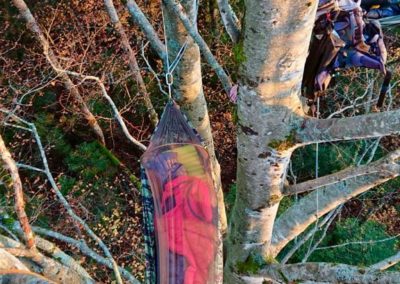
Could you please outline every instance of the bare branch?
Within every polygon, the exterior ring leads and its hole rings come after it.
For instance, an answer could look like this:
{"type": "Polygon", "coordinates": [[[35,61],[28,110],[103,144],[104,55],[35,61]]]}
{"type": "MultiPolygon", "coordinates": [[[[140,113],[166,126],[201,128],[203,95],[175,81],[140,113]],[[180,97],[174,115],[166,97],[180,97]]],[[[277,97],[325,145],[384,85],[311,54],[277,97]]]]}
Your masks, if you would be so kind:
{"type": "Polygon", "coordinates": [[[156,51],[158,55],[163,61],[165,64],[167,58],[165,45],[162,43],[153,27],[152,26],[134,0],[127,0],[127,7],[132,17],[139,26],[149,41],[152,48],[156,51]]]}
{"type": "Polygon", "coordinates": [[[14,256],[2,248],[0,248],[0,269],[16,269],[26,271],[28,272],[30,270],[14,256]]]}
{"type": "Polygon", "coordinates": [[[321,228],[329,221],[331,220],[337,210],[333,210],[329,213],[328,213],[322,221],[305,235],[302,239],[297,241],[297,242],[284,257],[281,261],[281,264],[286,264],[298,249],[303,245],[321,228]]]}
{"type": "Polygon", "coordinates": [[[34,238],[29,222],[28,218],[25,211],[25,206],[23,190],[22,184],[16,164],[6,146],[1,135],[0,136],[0,156],[3,163],[5,167],[8,171],[11,177],[12,181],[12,185],[14,189],[15,206],[15,210],[22,227],[23,232],[25,241],[28,248],[35,250],[35,245],[34,238]]]}
{"type": "Polygon", "coordinates": [[[400,272],[391,272],[367,271],[359,267],[343,264],[319,263],[306,263],[302,264],[280,265],[270,265],[268,268],[261,271],[256,275],[241,278],[246,282],[244,283],[260,284],[265,283],[263,279],[273,279],[277,281],[276,283],[295,283],[299,282],[304,283],[338,283],[349,284],[356,283],[360,284],[381,283],[398,283],[398,279],[400,279],[400,272]]]}
{"type": "Polygon", "coordinates": [[[315,179],[300,183],[289,186],[284,189],[284,195],[291,195],[298,194],[315,190],[326,190],[332,187],[341,187],[350,180],[361,178],[368,175],[380,173],[384,176],[391,176],[393,173],[393,169],[398,170],[398,167],[393,168],[394,165],[397,165],[397,160],[399,159],[400,151],[395,151],[387,157],[380,160],[374,163],[360,166],[356,167],[350,167],[341,171],[315,179]]]}
{"type": "Polygon", "coordinates": [[[167,8],[171,10],[182,22],[182,23],[188,32],[199,47],[203,55],[206,60],[215,71],[221,82],[223,86],[226,93],[229,94],[232,87],[232,83],[230,77],[226,73],[222,67],[215,58],[208,46],[197,30],[193,25],[190,20],[185,13],[185,11],[181,4],[174,0],[163,0],[163,3],[165,3],[167,8]]]}
{"type": "Polygon", "coordinates": [[[0,223],[0,228],[4,231],[15,241],[19,241],[18,237],[5,226],[4,225],[0,223]]]}
{"type": "Polygon", "coordinates": [[[24,164],[18,163],[16,163],[16,166],[19,168],[23,168],[28,169],[34,171],[45,173],[45,171],[39,168],[32,166],[24,164]]]}
{"type": "Polygon", "coordinates": [[[119,283],[123,283],[116,263],[112,256],[110,251],[104,243],[93,231],[86,223],[86,222],[77,215],[76,215],[71,206],[65,198],[59,189],[53,177],[49,168],[47,158],[41,140],[34,123],[31,123],[15,115],[4,109],[0,109],[0,111],[9,114],[16,120],[27,125],[31,130],[33,134],[36,141],[43,164],[46,176],[61,204],[65,209],[70,217],[76,222],[81,225],[88,234],[99,246],[103,251],[105,255],[113,265],[113,269],[118,282],[119,283]]]}
{"type": "MultiPolygon", "coordinates": [[[[37,247],[46,246],[45,251],[50,254],[53,258],[48,257],[42,254],[38,251],[29,250],[24,247],[21,243],[0,235],[0,247],[17,258],[23,258],[30,270],[29,270],[43,275],[50,280],[65,283],[75,283],[90,284],[94,283],[93,279],[88,274],[76,261],[62,252],[48,241],[38,242],[37,237],[35,239],[37,247]],[[56,253],[50,250],[56,248],[56,253]],[[29,262],[25,261],[29,259],[29,262]],[[50,243],[51,245],[47,247],[50,243]]],[[[21,229],[16,221],[14,224],[18,226],[17,230],[21,233],[21,229]]]]}
{"type": "Polygon", "coordinates": [[[131,142],[144,152],[147,148],[147,147],[138,141],[130,134],[128,129],[114,102],[110,96],[109,96],[105,86],[103,82],[98,77],[94,76],[84,75],[76,72],[65,70],[62,71],[65,72],[65,73],[82,78],[82,82],[89,80],[94,81],[100,86],[103,97],[107,100],[110,105],[117,120],[121,127],[123,132],[129,141],[131,142]]]}
{"type": "Polygon", "coordinates": [[[3,283],[31,283],[50,284],[54,284],[57,282],[50,281],[50,280],[43,277],[38,274],[23,270],[13,269],[7,269],[3,270],[0,270],[0,281],[3,283]]]}
{"type": "Polygon", "coordinates": [[[240,24],[238,19],[230,4],[229,5],[229,0],[217,0],[218,6],[224,26],[226,31],[230,37],[233,43],[238,43],[240,36],[240,24]]]}
{"type": "Polygon", "coordinates": [[[327,223],[324,229],[322,234],[319,238],[316,243],[311,246],[312,242],[311,243],[309,249],[306,254],[302,260],[302,263],[305,263],[314,251],[318,249],[319,244],[323,241],[326,236],[328,230],[333,221],[341,210],[341,209],[343,205],[342,204],[339,208],[331,212],[335,213],[333,214],[327,214],[330,215],[327,223]]]}
{"type": "Polygon", "coordinates": [[[141,52],[142,57],[144,60],[147,66],[148,70],[152,73],[154,77],[157,81],[157,84],[161,93],[167,97],[169,96],[169,94],[163,90],[162,84],[160,78],[159,79],[159,74],[157,74],[151,66],[148,60],[145,55],[145,50],[144,50],[148,44],[147,42],[145,45],[142,45],[141,52]]]}
{"type": "Polygon", "coordinates": [[[400,233],[396,235],[392,236],[382,239],[375,240],[357,241],[343,243],[335,245],[320,247],[316,248],[316,250],[324,250],[329,249],[342,247],[356,245],[365,245],[379,243],[386,242],[400,237],[400,233]]]}
{"type": "Polygon", "coordinates": [[[373,138],[400,133],[400,110],[394,110],[385,112],[368,114],[364,115],[345,118],[319,119],[308,119],[304,121],[296,134],[296,141],[304,145],[308,144],[347,140],[373,138]]]}
{"type": "Polygon", "coordinates": [[[398,252],[398,253],[377,263],[369,267],[369,269],[374,270],[385,270],[395,265],[400,262],[400,252],[398,252]]]}
{"type": "Polygon", "coordinates": [[[88,123],[95,133],[101,143],[105,146],[105,140],[103,132],[95,117],[90,111],[87,106],[79,91],[65,72],[62,72],[63,69],[61,68],[57,58],[51,48],[49,43],[29,9],[26,4],[23,0],[13,0],[13,4],[16,6],[20,13],[27,23],[28,28],[33,32],[36,38],[40,43],[42,45],[44,54],[47,60],[56,72],[59,77],[63,80],[65,88],[69,91],[74,99],[79,105],[81,111],[88,123]]]}
{"type": "Polygon", "coordinates": [[[283,213],[275,222],[273,236],[270,251],[271,255],[277,255],[282,248],[289,242],[304,231],[307,227],[329,211],[351,199],[351,198],[369,190],[376,186],[400,175],[400,167],[399,163],[400,155],[400,149],[390,154],[386,157],[367,166],[363,166],[353,169],[344,170],[337,173],[307,182],[303,183],[304,188],[315,188],[316,190],[301,199],[293,206],[283,213]],[[318,202],[315,201],[318,196],[318,202]]]}
{"type": "MultiPolygon", "coordinates": [[[[84,254],[88,256],[97,262],[106,266],[111,269],[114,269],[114,265],[109,259],[105,258],[98,254],[88,247],[84,241],[74,239],[63,235],[57,232],[52,231],[47,229],[37,227],[33,227],[33,230],[38,234],[44,235],[64,242],[74,246],[78,249],[84,254]]],[[[135,283],[139,284],[140,282],[129,272],[125,269],[118,266],[118,269],[121,274],[126,279],[131,283],[135,283]]]]}
{"type": "Polygon", "coordinates": [[[145,104],[149,113],[150,119],[155,127],[158,123],[158,117],[155,111],[145,84],[138,65],[135,54],[129,42],[129,40],[122,25],[120,21],[112,0],[104,0],[105,7],[115,28],[120,35],[121,41],[123,48],[127,54],[128,58],[129,66],[138,85],[139,91],[142,95],[144,99],[145,104]]]}

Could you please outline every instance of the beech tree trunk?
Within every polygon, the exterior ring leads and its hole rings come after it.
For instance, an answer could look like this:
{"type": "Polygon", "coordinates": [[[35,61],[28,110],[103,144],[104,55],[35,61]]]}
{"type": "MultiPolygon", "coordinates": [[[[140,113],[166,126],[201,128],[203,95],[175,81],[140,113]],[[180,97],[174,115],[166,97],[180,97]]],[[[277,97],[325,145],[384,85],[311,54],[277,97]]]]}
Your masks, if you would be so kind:
{"type": "Polygon", "coordinates": [[[311,1],[245,0],[246,8],[243,41],[244,61],[240,68],[240,74],[238,106],[238,128],[237,193],[227,245],[226,283],[233,283],[238,280],[232,273],[237,273],[238,264],[246,262],[250,255],[257,254],[268,259],[274,223],[291,155],[296,146],[291,141],[293,125],[303,117],[303,111],[299,97],[302,77],[316,11],[316,1],[311,1]]]}
{"type": "MultiPolygon", "coordinates": [[[[294,149],[308,144],[377,137],[399,133],[399,110],[340,119],[314,119],[306,116],[303,112],[299,97],[303,72],[315,16],[317,0],[284,0],[245,0],[245,21],[240,42],[243,60],[240,67],[238,110],[238,126],[237,195],[226,244],[227,255],[224,278],[226,283],[281,283],[303,281],[309,283],[396,283],[400,273],[384,273],[380,271],[400,261],[399,253],[364,270],[353,266],[324,263],[308,263],[284,265],[273,264],[273,259],[290,241],[303,232],[316,220],[357,195],[400,175],[400,151],[394,151],[382,159],[368,165],[348,169],[310,181],[291,186],[284,186],[288,166],[294,149]],[[284,195],[312,192],[302,198],[276,219],[279,203],[284,195]],[[242,265],[261,258],[271,263],[253,275],[241,269],[242,265]]],[[[220,177],[220,170],[215,154],[207,107],[202,88],[200,56],[199,46],[204,56],[220,77],[226,91],[230,91],[232,83],[196,29],[196,0],[163,0],[170,62],[174,60],[181,46],[187,42],[187,49],[174,74],[174,96],[204,139],[211,158],[219,195],[220,226],[223,232],[226,226],[220,177]]],[[[166,57],[165,47],[158,38],[157,34],[133,0],[128,0],[127,7],[151,41],[153,47],[165,62],[166,57]]],[[[56,71],[60,67],[23,0],[13,0],[43,44],[46,56],[56,71]]],[[[239,38],[233,26],[235,19],[233,14],[226,0],[218,0],[225,26],[233,40],[239,38]]],[[[67,73],[58,73],[65,80],[67,88],[71,83],[67,73]]],[[[222,251],[218,252],[218,265],[222,264],[222,251]]],[[[113,259],[109,256],[108,267],[113,266],[113,259]]],[[[137,71],[137,64],[133,63],[131,67],[137,71]]],[[[125,39],[124,44],[130,45],[125,39]]]]}
{"type": "MultiPolygon", "coordinates": [[[[222,234],[227,230],[227,223],[223,195],[220,173],[220,166],[216,158],[207,105],[203,91],[201,68],[201,60],[199,47],[190,36],[181,22],[168,7],[163,6],[167,36],[170,63],[174,60],[182,46],[187,42],[187,48],[174,73],[174,91],[173,95],[195,128],[199,133],[210,156],[211,162],[213,169],[213,178],[216,186],[217,192],[219,219],[220,245],[217,269],[219,276],[218,282],[222,282],[222,234]]],[[[197,0],[185,0],[180,2],[184,6],[187,15],[195,27],[197,26],[197,0]]]]}

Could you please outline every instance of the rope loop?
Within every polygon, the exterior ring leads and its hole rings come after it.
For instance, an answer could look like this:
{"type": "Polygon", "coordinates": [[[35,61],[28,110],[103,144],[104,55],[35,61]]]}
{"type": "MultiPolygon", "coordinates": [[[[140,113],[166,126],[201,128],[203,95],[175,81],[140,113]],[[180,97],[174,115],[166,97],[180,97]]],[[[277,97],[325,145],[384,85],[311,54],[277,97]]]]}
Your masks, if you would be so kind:
{"type": "Polygon", "coordinates": [[[166,84],[169,86],[172,86],[173,85],[174,77],[173,79],[173,74],[171,72],[167,72],[165,75],[166,84]]]}

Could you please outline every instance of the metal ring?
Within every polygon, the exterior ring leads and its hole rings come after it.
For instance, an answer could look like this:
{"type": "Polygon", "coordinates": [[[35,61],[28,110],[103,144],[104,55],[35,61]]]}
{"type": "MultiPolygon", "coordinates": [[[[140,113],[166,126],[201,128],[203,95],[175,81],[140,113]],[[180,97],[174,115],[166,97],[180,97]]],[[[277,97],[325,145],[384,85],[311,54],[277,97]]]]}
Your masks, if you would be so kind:
{"type": "Polygon", "coordinates": [[[166,84],[170,86],[173,84],[173,77],[172,73],[169,72],[165,74],[166,84]]]}

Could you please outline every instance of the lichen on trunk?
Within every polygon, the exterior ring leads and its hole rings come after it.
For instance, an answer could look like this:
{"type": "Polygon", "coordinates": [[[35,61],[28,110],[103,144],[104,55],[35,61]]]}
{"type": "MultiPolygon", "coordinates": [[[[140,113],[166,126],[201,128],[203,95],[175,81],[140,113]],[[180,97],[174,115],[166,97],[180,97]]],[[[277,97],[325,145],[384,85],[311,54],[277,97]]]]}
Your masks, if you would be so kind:
{"type": "Polygon", "coordinates": [[[304,115],[299,97],[304,66],[310,40],[316,6],[316,1],[261,1],[247,0],[243,37],[243,49],[245,61],[240,65],[240,81],[238,105],[238,133],[237,144],[238,150],[237,193],[227,245],[228,256],[225,268],[226,275],[231,275],[231,281],[238,279],[230,272],[237,272],[237,264],[246,261],[250,255],[258,254],[268,261],[268,251],[271,241],[273,226],[280,200],[290,158],[297,143],[285,143],[286,147],[276,147],[276,141],[286,141],[292,137],[296,127],[304,115]]]}

